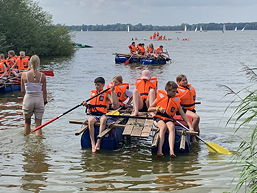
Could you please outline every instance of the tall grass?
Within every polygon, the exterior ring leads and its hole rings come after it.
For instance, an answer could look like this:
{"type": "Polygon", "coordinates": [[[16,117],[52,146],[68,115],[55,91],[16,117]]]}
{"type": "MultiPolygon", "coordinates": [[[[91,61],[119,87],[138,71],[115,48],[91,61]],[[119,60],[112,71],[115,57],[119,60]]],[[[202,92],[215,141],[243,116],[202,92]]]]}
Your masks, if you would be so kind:
{"type": "Polygon", "coordinates": [[[235,155],[238,162],[239,168],[239,179],[237,184],[231,192],[238,192],[245,187],[245,192],[250,193],[257,193],[257,150],[256,152],[257,146],[257,91],[256,87],[257,79],[257,73],[256,75],[257,68],[251,68],[247,66],[244,66],[243,71],[246,72],[246,75],[252,83],[251,85],[237,92],[233,91],[233,90],[226,86],[225,87],[229,90],[227,94],[234,94],[238,100],[233,100],[231,104],[235,103],[238,105],[234,112],[231,116],[228,122],[234,122],[236,126],[235,128],[235,132],[243,128],[247,128],[249,132],[249,136],[245,139],[242,140],[235,155]],[[238,96],[240,95],[243,96],[243,97],[238,96]]]}

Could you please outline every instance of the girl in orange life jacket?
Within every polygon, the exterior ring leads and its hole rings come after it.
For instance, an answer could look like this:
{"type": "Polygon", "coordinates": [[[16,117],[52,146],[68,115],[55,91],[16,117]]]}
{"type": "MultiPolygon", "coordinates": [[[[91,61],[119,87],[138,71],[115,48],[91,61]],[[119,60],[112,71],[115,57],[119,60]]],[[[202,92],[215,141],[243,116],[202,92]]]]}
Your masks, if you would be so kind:
{"type": "Polygon", "coordinates": [[[115,88],[115,92],[117,95],[119,102],[119,106],[125,108],[129,107],[132,100],[133,93],[129,90],[129,84],[127,83],[123,83],[123,79],[121,75],[113,77],[113,82],[110,82],[107,87],[107,88],[111,88],[113,85],[115,88]],[[124,102],[129,98],[128,102],[125,104],[124,102]]]}
{"type": "Polygon", "coordinates": [[[196,114],[195,108],[195,104],[196,92],[194,88],[191,84],[188,83],[187,78],[185,75],[181,74],[182,75],[178,75],[176,79],[178,86],[177,92],[178,91],[177,95],[180,99],[181,101],[181,105],[185,113],[193,119],[192,124],[195,131],[199,133],[200,132],[199,127],[200,118],[199,115],[196,114]]]}
{"type": "Polygon", "coordinates": [[[136,45],[135,47],[135,42],[132,42],[132,44],[128,46],[130,50],[130,54],[133,55],[131,54],[136,54],[137,50],[136,45]]]}
{"type": "Polygon", "coordinates": [[[150,112],[156,112],[155,119],[157,123],[157,125],[160,130],[159,137],[160,135],[158,147],[157,156],[161,156],[163,155],[162,148],[164,143],[165,137],[165,133],[168,128],[169,134],[169,140],[170,156],[175,157],[176,157],[175,152],[174,154],[175,132],[175,126],[173,122],[169,117],[164,114],[167,114],[173,116],[175,115],[177,111],[181,113],[182,118],[186,121],[189,127],[189,130],[193,131],[192,125],[183,111],[180,105],[180,100],[177,96],[176,98],[177,87],[178,87],[176,83],[172,81],[167,82],[167,83],[165,87],[165,91],[163,90],[158,90],[157,94],[157,98],[155,100],[151,105],[148,110],[150,112]]]}
{"type": "Polygon", "coordinates": [[[151,77],[151,72],[148,70],[144,70],[143,69],[141,78],[138,78],[136,81],[135,85],[136,87],[133,93],[133,113],[130,115],[137,116],[139,112],[140,111],[147,111],[148,107],[152,104],[156,97],[156,93],[158,81],[159,80],[155,77],[151,77]]]}
{"type": "MultiPolygon", "coordinates": [[[[99,133],[100,133],[104,130],[106,126],[107,118],[104,113],[107,113],[107,109],[110,103],[112,104],[113,109],[117,109],[118,107],[118,99],[116,94],[114,91],[114,87],[111,88],[111,93],[106,92],[89,101],[88,103],[83,102],[83,105],[86,106],[88,111],[91,115],[88,119],[89,132],[90,136],[91,144],[92,148],[92,152],[97,152],[95,151],[100,150],[100,145],[101,141],[99,138],[96,143],[95,141],[94,130],[94,125],[96,121],[100,121],[99,133]]],[[[91,93],[90,97],[92,97],[97,94],[103,91],[104,85],[105,85],[105,81],[103,77],[99,77],[94,80],[95,86],[95,90],[92,90],[91,93]]]]}

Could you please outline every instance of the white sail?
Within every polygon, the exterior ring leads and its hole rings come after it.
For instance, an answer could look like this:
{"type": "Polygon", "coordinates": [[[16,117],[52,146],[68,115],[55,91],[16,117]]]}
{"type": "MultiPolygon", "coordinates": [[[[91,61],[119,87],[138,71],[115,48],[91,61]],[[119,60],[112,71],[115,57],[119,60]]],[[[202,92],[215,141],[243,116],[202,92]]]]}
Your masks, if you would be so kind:
{"type": "Polygon", "coordinates": [[[200,26],[200,32],[202,32],[202,26],[200,26]]]}
{"type": "Polygon", "coordinates": [[[243,31],[244,31],[245,27],[244,27],[240,30],[243,31]]]}
{"type": "Polygon", "coordinates": [[[234,31],[237,31],[237,27],[235,27],[234,31]]]}
{"type": "Polygon", "coordinates": [[[185,24],[184,31],[187,31],[187,26],[185,24]]]}
{"type": "Polygon", "coordinates": [[[197,31],[197,27],[196,26],[195,31],[197,31]]]}
{"type": "Polygon", "coordinates": [[[223,24],[223,27],[222,32],[224,33],[226,30],[225,24],[223,24]]]}
{"type": "Polygon", "coordinates": [[[127,27],[127,31],[129,32],[130,31],[129,24],[127,27]]]}

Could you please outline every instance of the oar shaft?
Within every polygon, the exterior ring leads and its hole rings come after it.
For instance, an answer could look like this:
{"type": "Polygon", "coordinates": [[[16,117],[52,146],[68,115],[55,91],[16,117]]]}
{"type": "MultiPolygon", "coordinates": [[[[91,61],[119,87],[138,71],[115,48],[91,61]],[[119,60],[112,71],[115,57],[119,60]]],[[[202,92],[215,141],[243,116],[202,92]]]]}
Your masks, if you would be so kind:
{"type": "MultiPolygon", "coordinates": [[[[31,133],[32,133],[40,129],[56,120],[68,113],[79,107],[83,105],[83,103],[79,104],[67,111],[54,118],[39,126],[30,132],[31,133]]],[[[111,88],[108,88],[106,89],[94,96],[86,100],[85,102],[87,102],[102,94],[110,89],[111,88]]]]}

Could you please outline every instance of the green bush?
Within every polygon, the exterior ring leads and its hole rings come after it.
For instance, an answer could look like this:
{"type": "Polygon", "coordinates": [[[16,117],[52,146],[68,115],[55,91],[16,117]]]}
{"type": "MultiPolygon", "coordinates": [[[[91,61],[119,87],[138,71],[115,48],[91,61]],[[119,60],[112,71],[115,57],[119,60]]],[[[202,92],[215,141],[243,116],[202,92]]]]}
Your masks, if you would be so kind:
{"type": "Polygon", "coordinates": [[[17,51],[24,50],[29,55],[36,54],[42,56],[62,56],[71,55],[74,51],[74,47],[72,43],[69,31],[66,27],[60,25],[56,26],[52,24],[52,20],[50,15],[43,11],[41,7],[39,7],[37,3],[30,0],[0,0],[0,52],[6,53],[10,49],[17,51]]]}

